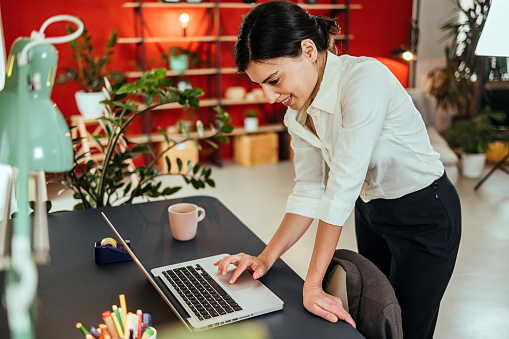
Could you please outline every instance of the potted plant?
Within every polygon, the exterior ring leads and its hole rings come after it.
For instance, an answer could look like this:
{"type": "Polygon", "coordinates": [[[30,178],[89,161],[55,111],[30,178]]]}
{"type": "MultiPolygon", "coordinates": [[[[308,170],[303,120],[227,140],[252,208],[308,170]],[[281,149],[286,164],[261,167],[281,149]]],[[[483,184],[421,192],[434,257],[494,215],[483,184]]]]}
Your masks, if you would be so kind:
{"type": "Polygon", "coordinates": [[[250,132],[255,131],[258,129],[258,111],[257,111],[253,109],[249,109],[251,110],[247,110],[245,115],[244,122],[244,127],[246,131],[246,132],[250,132]]]}
{"type": "Polygon", "coordinates": [[[163,53],[163,59],[169,61],[169,66],[171,70],[179,72],[183,72],[187,70],[190,65],[196,65],[199,63],[199,59],[198,55],[194,52],[188,49],[178,46],[172,46],[168,51],[168,53],[163,53]]]}
{"type": "Polygon", "coordinates": [[[474,178],[480,178],[484,165],[489,144],[500,139],[500,133],[494,126],[492,122],[495,121],[499,122],[504,120],[505,116],[504,112],[493,112],[489,106],[486,106],[480,114],[470,119],[458,121],[454,123],[442,133],[444,137],[452,148],[461,148],[462,173],[465,177],[474,178]]]}
{"type": "MultiPolygon", "coordinates": [[[[198,137],[191,137],[187,126],[181,122],[180,129],[185,138],[173,139],[161,128],[158,129],[163,136],[167,146],[146,165],[130,169],[128,161],[142,154],[154,154],[154,150],[150,144],[136,144],[129,141],[125,134],[126,130],[136,118],[158,106],[174,102],[197,109],[199,105],[199,97],[204,94],[200,88],[188,89],[181,91],[171,86],[171,82],[166,76],[166,69],[162,68],[147,72],[135,82],[127,84],[115,83],[107,92],[109,97],[103,102],[107,109],[107,114],[99,119],[105,134],[93,136],[105,156],[100,160],[87,160],[87,155],[76,153],[74,159],[75,167],[60,177],[60,181],[74,192],[74,198],[80,202],[73,209],[87,209],[115,205],[132,203],[135,198],[149,199],[175,194],[182,186],[162,187],[162,183],[156,179],[163,175],[181,175],[186,184],[190,184],[197,189],[216,186],[211,177],[211,168],[195,164],[187,164],[187,172],[181,173],[183,165],[180,159],[176,161],[179,168],[179,174],[160,173],[156,166],[157,162],[170,149],[189,140],[194,141],[197,147],[200,147],[198,141],[202,140],[216,148],[215,139],[224,143],[230,140],[222,134],[232,132],[229,115],[220,108],[216,108],[216,119],[210,126],[211,133],[206,138],[202,121],[196,122],[198,137]],[[142,98],[146,104],[142,105],[135,99],[142,98]]],[[[80,146],[81,138],[72,141],[76,148],[80,146]]],[[[169,171],[171,167],[170,160],[166,155],[165,159],[169,171]]]]}
{"type": "MultiPolygon", "coordinates": [[[[111,62],[111,57],[118,38],[116,31],[112,31],[105,46],[105,50],[103,55],[98,55],[94,53],[94,47],[91,42],[92,38],[88,33],[88,29],[84,29],[80,37],[70,43],[70,47],[73,53],[73,57],[76,61],[76,65],[68,67],[57,78],[56,82],[63,85],[72,82],[76,82],[80,85],[81,90],[75,93],[75,97],[79,111],[86,118],[94,119],[103,115],[104,105],[99,103],[106,99],[102,89],[104,86],[104,78],[110,77],[117,81],[122,77],[121,73],[107,71],[107,65],[111,62]]],[[[73,33],[75,29],[69,26],[65,27],[69,33],[73,33]]]]}

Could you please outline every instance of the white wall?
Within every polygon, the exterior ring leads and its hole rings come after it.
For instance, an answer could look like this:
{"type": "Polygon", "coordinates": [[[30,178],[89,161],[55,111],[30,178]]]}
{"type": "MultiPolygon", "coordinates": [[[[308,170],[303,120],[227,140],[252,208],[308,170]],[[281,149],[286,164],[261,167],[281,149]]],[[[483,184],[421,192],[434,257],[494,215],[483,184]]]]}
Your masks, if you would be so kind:
{"type": "MultiPolygon", "coordinates": [[[[439,28],[456,13],[454,0],[420,0],[420,8],[418,22],[420,31],[417,51],[418,59],[416,63],[415,76],[415,88],[423,88],[422,81],[425,75],[435,67],[440,67],[445,65],[445,55],[444,51],[445,47],[451,40],[439,42],[444,36],[444,32],[439,28]]],[[[417,0],[414,0],[414,7],[417,3],[417,0]]]]}

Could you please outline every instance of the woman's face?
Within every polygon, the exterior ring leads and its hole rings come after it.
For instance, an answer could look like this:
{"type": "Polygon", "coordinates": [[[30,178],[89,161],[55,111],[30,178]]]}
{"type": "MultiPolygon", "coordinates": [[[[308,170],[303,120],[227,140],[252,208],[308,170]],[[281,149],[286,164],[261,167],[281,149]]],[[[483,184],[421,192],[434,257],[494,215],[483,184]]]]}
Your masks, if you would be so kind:
{"type": "Polygon", "coordinates": [[[318,74],[316,63],[316,56],[304,50],[298,58],[282,57],[255,62],[251,62],[246,69],[246,73],[254,83],[261,86],[264,91],[265,97],[269,103],[280,103],[295,110],[302,108],[317,86],[318,74]]]}

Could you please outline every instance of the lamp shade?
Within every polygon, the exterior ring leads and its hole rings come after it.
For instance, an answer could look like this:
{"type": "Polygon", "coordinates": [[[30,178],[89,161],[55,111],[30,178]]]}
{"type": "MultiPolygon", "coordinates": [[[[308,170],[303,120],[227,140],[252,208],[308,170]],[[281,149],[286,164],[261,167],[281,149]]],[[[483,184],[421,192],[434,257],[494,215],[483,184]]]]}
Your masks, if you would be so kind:
{"type": "Polygon", "coordinates": [[[474,54],[486,56],[504,56],[509,57],[509,44],[508,40],[509,36],[509,0],[492,0],[485,24],[481,33],[479,41],[474,54]]]}
{"type": "Polygon", "coordinates": [[[18,166],[16,152],[19,143],[24,143],[30,155],[29,169],[51,172],[60,172],[70,170],[73,166],[73,157],[72,142],[68,127],[60,111],[50,99],[51,92],[55,77],[58,58],[56,49],[52,45],[44,43],[36,45],[28,51],[29,69],[28,68],[29,86],[26,93],[19,93],[18,84],[19,78],[17,56],[23,48],[31,39],[23,38],[17,40],[12,47],[7,61],[5,89],[0,94],[0,162],[18,166]],[[25,121],[20,121],[19,114],[19,95],[24,95],[27,101],[25,105],[27,109],[25,121]],[[22,124],[26,133],[19,135],[18,130],[18,124],[22,124]]]}

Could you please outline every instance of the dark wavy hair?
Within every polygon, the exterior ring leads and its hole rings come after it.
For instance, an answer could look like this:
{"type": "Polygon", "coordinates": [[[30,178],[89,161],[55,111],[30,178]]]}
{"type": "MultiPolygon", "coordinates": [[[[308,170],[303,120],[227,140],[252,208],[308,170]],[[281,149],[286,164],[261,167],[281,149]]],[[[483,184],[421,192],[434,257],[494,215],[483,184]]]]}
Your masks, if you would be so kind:
{"type": "Polygon", "coordinates": [[[336,52],[333,35],[338,34],[340,29],[335,20],[320,16],[311,15],[297,4],[287,1],[276,0],[267,2],[256,6],[245,16],[239,30],[238,38],[235,48],[235,55],[237,67],[240,72],[245,72],[250,62],[280,57],[298,57],[301,53],[301,40],[312,39],[319,52],[330,50],[336,52]]]}

